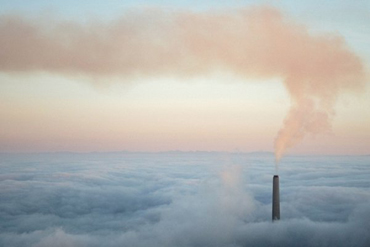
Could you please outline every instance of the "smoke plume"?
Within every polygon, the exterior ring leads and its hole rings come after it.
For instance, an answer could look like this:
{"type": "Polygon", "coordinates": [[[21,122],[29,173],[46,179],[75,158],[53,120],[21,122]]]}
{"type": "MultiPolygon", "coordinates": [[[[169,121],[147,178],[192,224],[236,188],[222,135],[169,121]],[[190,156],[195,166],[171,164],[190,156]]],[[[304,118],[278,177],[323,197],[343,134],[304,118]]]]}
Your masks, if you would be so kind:
{"type": "Polygon", "coordinates": [[[309,133],[313,134],[330,132],[332,119],[335,115],[334,104],[339,93],[343,91],[360,90],[365,84],[365,72],[361,61],[347,46],[340,36],[328,34],[319,36],[310,34],[304,26],[297,24],[272,7],[263,6],[225,12],[211,12],[163,11],[159,9],[148,9],[124,13],[120,19],[109,22],[94,21],[86,24],[63,21],[30,20],[14,15],[0,16],[0,71],[7,73],[44,71],[62,74],[83,74],[94,78],[116,76],[123,78],[129,78],[137,76],[179,76],[183,77],[211,73],[212,71],[227,70],[246,78],[261,79],[275,77],[281,78],[291,97],[291,108],[275,140],[276,159],[278,162],[286,150],[299,142],[309,133]]]}

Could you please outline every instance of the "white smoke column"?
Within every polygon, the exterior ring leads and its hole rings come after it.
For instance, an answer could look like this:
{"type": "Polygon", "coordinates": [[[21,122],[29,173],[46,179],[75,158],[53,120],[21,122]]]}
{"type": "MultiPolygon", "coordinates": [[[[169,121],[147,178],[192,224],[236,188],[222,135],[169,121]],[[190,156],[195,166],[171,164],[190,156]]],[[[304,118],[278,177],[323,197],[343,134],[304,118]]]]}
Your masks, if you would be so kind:
{"type": "Polygon", "coordinates": [[[297,24],[286,18],[277,10],[271,7],[261,6],[226,12],[171,12],[158,9],[150,9],[125,13],[121,19],[109,23],[95,22],[83,25],[71,22],[43,21],[32,21],[16,16],[0,16],[0,72],[10,73],[42,71],[63,74],[83,74],[97,79],[113,76],[125,79],[135,76],[174,76],[185,77],[222,70],[227,70],[244,77],[256,80],[277,77],[282,79],[291,97],[291,108],[275,140],[275,153],[277,163],[287,149],[299,143],[306,135],[331,131],[331,121],[334,116],[334,104],[340,92],[361,90],[365,84],[365,72],[361,61],[346,45],[341,37],[328,34],[320,36],[311,35],[305,27],[297,24]]]}
{"type": "Polygon", "coordinates": [[[225,167],[220,174],[222,185],[222,190],[218,193],[220,193],[219,200],[219,206],[223,209],[224,213],[232,213],[239,218],[244,217],[255,209],[255,205],[252,197],[244,191],[242,173],[243,175],[243,167],[239,165],[230,165],[225,167]]]}

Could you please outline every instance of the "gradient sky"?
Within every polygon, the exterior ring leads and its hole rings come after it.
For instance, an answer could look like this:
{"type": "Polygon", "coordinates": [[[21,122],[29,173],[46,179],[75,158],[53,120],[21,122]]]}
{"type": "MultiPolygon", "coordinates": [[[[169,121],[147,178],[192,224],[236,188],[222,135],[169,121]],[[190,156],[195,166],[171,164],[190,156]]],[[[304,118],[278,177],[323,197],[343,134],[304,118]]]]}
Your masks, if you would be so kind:
{"type": "MultiPolygon", "coordinates": [[[[290,108],[291,98],[279,77],[256,79],[246,78],[230,71],[222,69],[212,73],[178,77],[159,74],[126,78],[101,76],[97,78],[82,74],[67,74],[50,71],[18,70],[14,71],[0,70],[0,152],[28,152],[73,151],[79,152],[128,150],[133,151],[197,150],[212,151],[273,151],[274,140],[290,108]]],[[[56,20],[75,23],[106,22],[117,19],[133,10],[145,8],[155,8],[168,12],[189,10],[198,13],[213,11],[220,13],[257,5],[272,5],[299,25],[305,26],[313,36],[329,32],[343,37],[349,50],[359,57],[368,71],[370,61],[370,4],[365,1],[335,1],[335,7],[331,1],[220,1],[119,1],[40,1],[6,1],[0,0],[0,16],[14,15],[33,20],[56,20]]],[[[309,135],[287,152],[309,154],[370,154],[370,96],[367,79],[365,89],[360,93],[349,93],[339,94],[334,108],[336,112],[332,124],[332,132],[322,135],[309,135]]]]}

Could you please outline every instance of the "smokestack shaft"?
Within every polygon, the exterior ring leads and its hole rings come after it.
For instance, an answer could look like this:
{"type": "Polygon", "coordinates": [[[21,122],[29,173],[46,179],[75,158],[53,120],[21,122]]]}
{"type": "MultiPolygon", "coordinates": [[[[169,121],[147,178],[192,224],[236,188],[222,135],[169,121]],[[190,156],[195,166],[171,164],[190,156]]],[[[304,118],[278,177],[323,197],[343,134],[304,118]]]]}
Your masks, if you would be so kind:
{"type": "Polygon", "coordinates": [[[273,221],[281,219],[280,218],[280,206],[279,189],[279,177],[278,175],[274,175],[273,180],[273,188],[272,205],[272,219],[273,221]]]}

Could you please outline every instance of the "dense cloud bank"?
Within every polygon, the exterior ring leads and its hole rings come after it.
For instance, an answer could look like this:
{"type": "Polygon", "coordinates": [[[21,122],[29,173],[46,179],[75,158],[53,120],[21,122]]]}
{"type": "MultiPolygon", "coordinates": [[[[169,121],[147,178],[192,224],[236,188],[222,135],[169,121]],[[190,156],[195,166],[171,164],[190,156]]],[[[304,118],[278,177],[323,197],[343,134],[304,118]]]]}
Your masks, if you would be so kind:
{"type": "Polygon", "coordinates": [[[115,154],[77,154],[1,155],[0,172],[0,246],[191,246],[370,246],[370,179],[370,156],[326,157],[313,157],[295,156],[287,157],[282,163],[280,172],[281,188],[281,209],[282,221],[271,223],[271,187],[274,168],[272,154],[177,153],[146,154],[142,153],[119,153],[115,154]]]}

